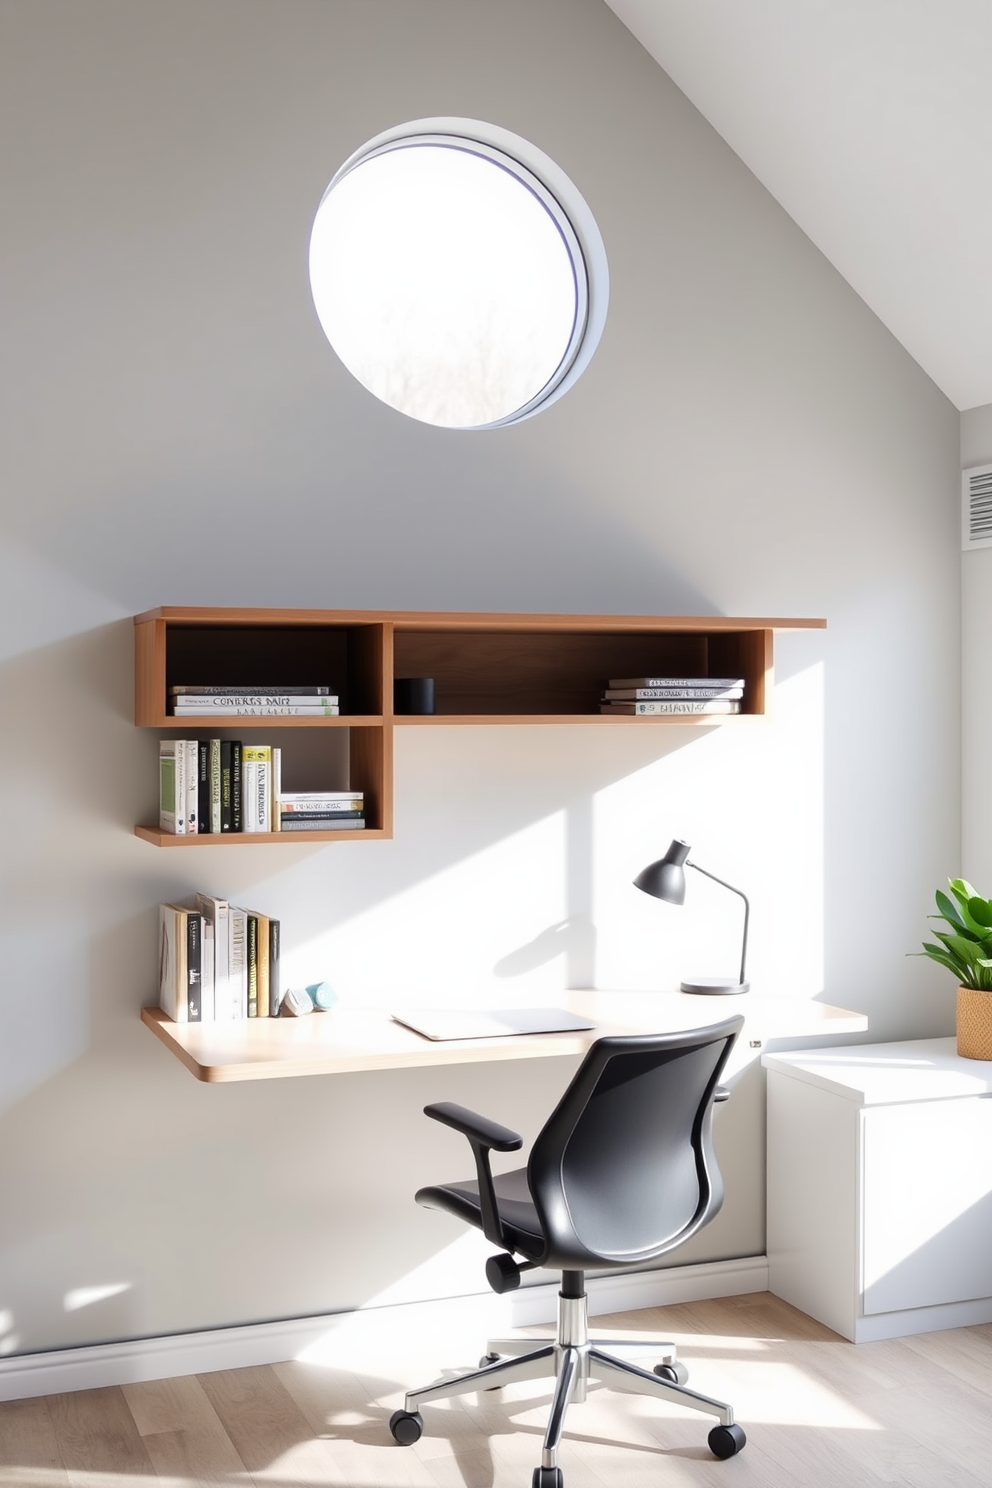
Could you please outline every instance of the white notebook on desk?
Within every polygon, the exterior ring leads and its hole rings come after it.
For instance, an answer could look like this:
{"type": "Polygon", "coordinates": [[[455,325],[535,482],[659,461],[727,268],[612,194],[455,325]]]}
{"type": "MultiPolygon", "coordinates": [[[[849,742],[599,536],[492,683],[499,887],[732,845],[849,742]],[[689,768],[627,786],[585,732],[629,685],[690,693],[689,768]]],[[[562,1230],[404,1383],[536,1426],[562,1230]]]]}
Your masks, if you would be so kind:
{"type": "Polygon", "coordinates": [[[420,1008],[391,1013],[393,1019],[432,1041],[459,1040],[587,1030],[596,1027],[593,1021],[560,1008],[538,1008],[490,1009],[420,1008]]]}

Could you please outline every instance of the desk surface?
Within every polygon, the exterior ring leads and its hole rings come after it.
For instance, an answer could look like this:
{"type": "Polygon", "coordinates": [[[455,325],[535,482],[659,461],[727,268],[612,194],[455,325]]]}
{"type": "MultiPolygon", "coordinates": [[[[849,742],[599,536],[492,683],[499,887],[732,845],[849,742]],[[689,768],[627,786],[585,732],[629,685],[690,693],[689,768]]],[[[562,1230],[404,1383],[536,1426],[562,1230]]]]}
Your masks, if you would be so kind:
{"type": "Polygon", "coordinates": [[[862,1014],[803,999],[765,997],[752,993],[727,997],[708,997],[674,993],[572,990],[546,997],[548,1001],[595,1019],[596,1027],[588,1031],[432,1043],[391,1019],[387,1008],[345,1006],[299,1018],[260,1019],[218,1024],[175,1024],[158,1008],[142,1008],[142,1020],[177,1058],[201,1081],[221,1082],[557,1056],[582,1056],[596,1039],[605,1035],[685,1030],[717,1022],[737,1012],[745,1015],[744,1038],[765,1039],[839,1035],[865,1030],[868,1019],[862,1014]]]}

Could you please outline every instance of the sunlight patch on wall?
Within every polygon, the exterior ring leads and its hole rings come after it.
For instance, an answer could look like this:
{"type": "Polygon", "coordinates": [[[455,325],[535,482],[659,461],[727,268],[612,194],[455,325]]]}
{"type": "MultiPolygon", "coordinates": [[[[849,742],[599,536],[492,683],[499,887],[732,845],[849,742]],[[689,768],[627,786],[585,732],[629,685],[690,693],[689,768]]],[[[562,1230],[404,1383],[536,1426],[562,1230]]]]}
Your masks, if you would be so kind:
{"type": "Polygon", "coordinates": [[[1,1309],[0,1314],[0,1355],[14,1354],[20,1345],[20,1336],[14,1332],[14,1315],[10,1309],[1,1309]]]}
{"type": "Polygon", "coordinates": [[[685,906],[673,907],[633,890],[632,881],[641,868],[662,855],[673,837],[690,842],[694,861],[744,891],[752,905],[747,972],[754,988],[770,994],[810,997],[823,989],[824,824],[823,819],[823,667],[819,663],[789,679],[776,690],[774,718],[717,729],[598,792],[595,801],[594,905],[597,930],[597,985],[649,990],[675,991],[683,977],[733,975],[739,968],[744,908],[739,898],[697,874],[688,874],[685,906]]]}
{"type": "Polygon", "coordinates": [[[392,1281],[383,1289],[362,1301],[362,1310],[401,1304],[428,1298],[442,1299],[460,1294],[468,1295],[486,1292],[484,1261],[492,1246],[474,1229],[464,1233],[419,1264],[392,1281]]]}
{"type": "MultiPolygon", "coordinates": [[[[327,979],[345,1002],[522,1004],[551,1001],[563,987],[592,985],[635,990],[675,990],[684,977],[734,975],[739,969],[743,906],[740,899],[698,874],[690,874],[685,907],[673,908],[636,891],[632,879],[677,836],[691,842],[695,861],[745,891],[752,904],[748,974],[755,989],[771,995],[814,997],[824,986],[823,667],[817,663],[777,687],[774,716],[696,731],[651,763],[595,790],[580,774],[558,781],[566,804],[518,829],[519,815],[501,839],[463,856],[453,807],[432,822],[431,792],[443,788],[443,777],[418,778],[423,817],[410,813],[406,830],[430,831],[434,871],[412,872],[399,891],[299,943],[286,943],[284,966],[287,986],[327,979]]],[[[392,872],[421,868],[397,845],[392,872]]],[[[486,800],[484,780],[465,799],[467,810],[486,800]]]]}
{"type": "Polygon", "coordinates": [[[519,975],[501,977],[497,969],[565,918],[565,813],[558,811],[413,884],[328,933],[287,949],[283,966],[286,985],[301,985],[322,977],[330,981],[343,1001],[384,994],[397,1006],[430,998],[440,1001],[483,1001],[489,1005],[527,1004],[544,989],[562,986],[560,957],[539,955],[521,962],[519,975]]]}
{"type": "Polygon", "coordinates": [[[76,1288],[66,1293],[64,1299],[64,1306],[66,1311],[73,1311],[90,1306],[107,1299],[118,1295],[131,1289],[133,1283],[118,1283],[105,1285],[76,1288]]]}

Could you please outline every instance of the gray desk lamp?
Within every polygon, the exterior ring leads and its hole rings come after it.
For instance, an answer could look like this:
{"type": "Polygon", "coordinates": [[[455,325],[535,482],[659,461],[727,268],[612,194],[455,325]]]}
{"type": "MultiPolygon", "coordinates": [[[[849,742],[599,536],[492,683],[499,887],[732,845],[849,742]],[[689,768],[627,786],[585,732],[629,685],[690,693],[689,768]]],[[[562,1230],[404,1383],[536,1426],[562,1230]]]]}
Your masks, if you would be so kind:
{"type": "Polygon", "coordinates": [[[749,913],[749,901],[742,891],[720,879],[689,860],[690,845],[680,840],[673,840],[664,856],[643,869],[634,881],[635,886],[654,897],[676,905],[683,905],[685,898],[685,867],[690,867],[742,897],[745,907],[739,981],[728,978],[696,978],[691,981],[683,981],[680,988],[682,992],[704,994],[734,994],[746,992],[750,987],[745,977],[745,968],[749,913]]]}

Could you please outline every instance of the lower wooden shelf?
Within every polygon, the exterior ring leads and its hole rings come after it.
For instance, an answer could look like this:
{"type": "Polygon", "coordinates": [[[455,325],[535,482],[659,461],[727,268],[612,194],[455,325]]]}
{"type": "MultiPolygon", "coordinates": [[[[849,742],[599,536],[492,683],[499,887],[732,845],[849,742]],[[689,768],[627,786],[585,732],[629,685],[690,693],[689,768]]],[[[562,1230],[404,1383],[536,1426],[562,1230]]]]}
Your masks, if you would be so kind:
{"type": "Polygon", "coordinates": [[[178,835],[163,831],[157,827],[136,825],[133,832],[136,836],[159,847],[208,847],[224,845],[308,844],[316,842],[382,840],[392,835],[379,827],[371,829],[265,833],[208,833],[188,835],[178,835]]]}

